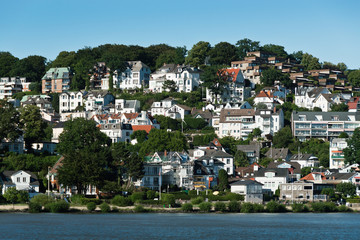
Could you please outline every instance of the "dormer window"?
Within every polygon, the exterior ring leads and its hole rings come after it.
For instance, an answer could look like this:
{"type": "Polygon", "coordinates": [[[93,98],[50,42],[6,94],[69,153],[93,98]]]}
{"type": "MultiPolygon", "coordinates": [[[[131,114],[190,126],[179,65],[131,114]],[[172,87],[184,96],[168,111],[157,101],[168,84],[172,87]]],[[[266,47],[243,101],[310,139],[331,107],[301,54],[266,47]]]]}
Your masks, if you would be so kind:
{"type": "Polygon", "coordinates": [[[201,169],[197,169],[197,174],[201,174],[201,169]]]}

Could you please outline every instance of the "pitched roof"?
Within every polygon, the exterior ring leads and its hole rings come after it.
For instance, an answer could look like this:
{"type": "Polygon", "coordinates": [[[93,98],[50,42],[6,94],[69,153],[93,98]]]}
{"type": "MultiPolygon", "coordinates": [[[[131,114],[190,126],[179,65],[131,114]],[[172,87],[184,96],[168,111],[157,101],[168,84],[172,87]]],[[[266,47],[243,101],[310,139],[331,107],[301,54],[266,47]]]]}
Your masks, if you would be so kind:
{"type": "Polygon", "coordinates": [[[275,173],[275,177],[284,177],[288,176],[289,170],[285,168],[262,168],[260,169],[254,173],[254,176],[257,177],[264,177],[266,172],[273,172],[275,173]]]}
{"type": "Polygon", "coordinates": [[[232,186],[248,185],[256,184],[257,185],[264,185],[256,181],[250,180],[240,180],[236,182],[229,184],[232,186]]]}
{"type": "Polygon", "coordinates": [[[265,155],[270,158],[275,159],[286,159],[286,158],[290,153],[289,149],[287,148],[272,148],[268,150],[265,155]]]}
{"type": "Polygon", "coordinates": [[[152,129],[156,128],[152,125],[132,125],[133,132],[143,130],[147,132],[148,134],[152,129]]]}
{"type": "Polygon", "coordinates": [[[322,172],[314,172],[310,173],[299,180],[315,180],[314,176],[312,175],[315,174],[320,174],[321,176],[321,180],[326,180],[326,177],[324,173],[322,172]]]}
{"type": "Polygon", "coordinates": [[[262,97],[273,98],[274,97],[272,93],[270,92],[272,91],[260,91],[260,93],[255,97],[259,98],[257,97],[262,97]]]}
{"type": "Polygon", "coordinates": [[[294,172],[294,174],[301,174],[301,165],[297,162],[270,162],[267,167],[270,168],[279,168],[280,165],[284,164],[288,164],[290,165],[294,172]]]}
{"type": "Polygon", "coordinates": [[[240,71],[240,69],[231,68],[229,69],[223,69],[228,76],[232,78],[231,79],[234,83],[237,79],[238,75],[240,71]]]}
{"type": "MultiPolygon", "coordinates": [[[[227,122],[226,117],[237,116],[255,116],[255,110],[253,109],[221,109],[220,116],[220,122],[222,123],[227,122]]],[[[241,122],[240,118],[238,121],[230,121],[233,123],[241,122]]]]}
{"type": "Polygon", "coordinates": [[[124,116],[129,120],[136,119],[139,115],[139,113],[124,113],[124,116]]]}

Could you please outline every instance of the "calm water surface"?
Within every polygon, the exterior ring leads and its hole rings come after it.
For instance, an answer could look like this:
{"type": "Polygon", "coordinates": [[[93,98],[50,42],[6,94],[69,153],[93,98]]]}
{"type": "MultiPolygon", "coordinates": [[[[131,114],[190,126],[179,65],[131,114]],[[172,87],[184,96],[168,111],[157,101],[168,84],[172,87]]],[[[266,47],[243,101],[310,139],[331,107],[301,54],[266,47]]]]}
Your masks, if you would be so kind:
{"type": "Polygon", "coordinates": [[[0,217],[0,239],[189,239],[307,239],[360,239],[360,214],[343,214],[339,213],[329,214],[241,214],[52,214],[2,213],[0,217]]]}

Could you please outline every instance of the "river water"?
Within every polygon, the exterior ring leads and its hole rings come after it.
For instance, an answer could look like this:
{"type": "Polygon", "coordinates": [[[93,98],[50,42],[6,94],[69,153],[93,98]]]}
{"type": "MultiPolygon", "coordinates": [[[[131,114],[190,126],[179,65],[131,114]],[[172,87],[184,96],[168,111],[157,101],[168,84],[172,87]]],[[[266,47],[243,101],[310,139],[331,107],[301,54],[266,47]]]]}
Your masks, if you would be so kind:
{"type": "Polygon", "coordinates": [[[342,213],[317,214],[311,213],[297,214],[291,213],[279,214],[171,214],[59,214],[43,213],[39,214],[17,213],[1,213],[0,218],[0,239],[188,239],[291,239],[347,239],[360,239],[360,214],[342,213]]]}

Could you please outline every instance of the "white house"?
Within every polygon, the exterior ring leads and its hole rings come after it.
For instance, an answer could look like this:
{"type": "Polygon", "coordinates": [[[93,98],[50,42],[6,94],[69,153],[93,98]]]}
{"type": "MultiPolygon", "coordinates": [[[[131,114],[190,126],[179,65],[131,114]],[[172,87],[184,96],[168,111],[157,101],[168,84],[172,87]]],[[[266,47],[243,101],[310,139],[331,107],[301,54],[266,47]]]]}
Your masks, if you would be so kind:
{"type": "Polygon", "coordinates": [[[126,64],[126,68],[124,71],[119,73],[117,69],[113,72],[115,73],[113,77],[113,84],[115,89],[138,89],[144,87],[144,86],[149,84],[150,75],[151,71],[149,67],[147,65],[140,61],[128,61],[124,64],[126,64]]]}
{"type": "Polygon", "coordinates": [[[7,99],[12,97],[15,93],[19,92],[23,92],[30,91],[29,88],[30,82],[27,82],[25,77],[20,78],[18,77],[10,77],[12,78],[6,77],[1,77],[0,80],[0,99],[7,99]]]}
{"type": "Polygon", "coordinates": [[[262,204],[263,202],[263,191],[262,186],[264,185],[260,183],[252,180],[241,180],[230,184],[231,192],[239,194],[244,195],[244,200],[245,202],[258,203],[262,204]]]}
{"type": "Polygon", "coordinates": [[[59,113],[68,112],[74,111],[77,107],[83,106],[83,97],[86,92],[82,91],[75,91],[73,92],[64,92],[59,95],[59,113]]]}
{"type": "Polygon", "coordinates": [[[345,167],[345,159],[343,151],[343,149],[347,147],[348,146],[345,138],[335,138],[330,141],[329,156],[329,165],[330,169],[341,169],[345,167]]]}
{"type": "Polygon", "coordinates": [[[1,175],[2,195],[6,192],[8,188],[14,187],[18,190],[23,190],[29,192],[30,196],[34,194],[35,193],[39,193],[39,183],[37,178],[35,174],[32,173],[27,171],[20,170],[18,171],[4,171],[1,175]]]}
{"type": "Polygon", "coordinates": [[[90,91],[85,93],[83,97],[84,99],[85,110],[88,111],[92,111],[101,110],[110,103],[114,103],[115,99],[115,97],[108,91],[104,91],[100,90],[98,91],[90,91]]]}
{"type": "Polygon", "coordinates": [[[312,155],[313,154],[297,153],[299,154],[295,154],[290,158],[290,162],[296,162],[300,164],[301,168],[308,167],[317,167],[319,166],[319,162],[318,158],[312,155]]]}
{"type": "Polygon", "coordinates": [[[185,115],[190,115],[191,113],[191,108],[187,106],[179,104],[176,104],[172,106],[165,111],[165,116],[175,119],[184,119],[185,115]]]}
{"type": "Polygon", "coordinates": [[[314,108],[314,100],[321,94],[331,94],[331,92],[326,88],[303,87],[302,87],[299,87],[295,89],[295,105],[297,105],[299,107],[307,108],[311,110],[314,108]]]}
{"type": "Polygon", "coordinates": [[[139,112],[140,108],[140,101],[138,100],[131,100],[119,99],[115,99],[115,113],[134,113],[139,112]]]}
{"type": "Polygon", "coordinates": [[[132,127],[130,124],[118,123],[106,123],[104,124],[100,124],[100,131],[104,133],[111,139],[112,143],[123,142],[125,142],[130,143],[131,139],[130,137],[133,131],[132,127]]]}
{"type": "Polygon", "coordinates": [[[162,115],[164,116],[166,114],[167,110],[171,108],[171,107],[177,103],[174,99],[170,98],[166,98],[159,102],[153,102],[152,106],[151,107],[151,115],[153,116],[158,115],[162,115]]]}
{"type": "Polygon", "coordinates": [[[156,71],[156,72],[151,74],[150,79],[149,86],[149,90],[153,92],[162,92],[166,90],[163,87],[164,82],[168,80],[170,81],[174,81],[176,85],[178,92],[191,92],[200,85],[200,73],[201,71],[196,68],[190,66],[171,64],[165,64],[156,71]]]}
{"type": "Polygon", "coordinates": [[[280,184],[283,184],[288,182],[289,176],[289,170],[284,168],[262,168],[255,172],[254,173],[255,181],[259,182],[263,185],[263,189],[266,191],[274,193],[278,188],[280,184]]]}
{"type": "Polygon", "coordinates": [[[275,105],[274,97],[271,91],[260,91],[260,92],[254,99],[254,104],[259,105],[257,104],[261,103],[266,105],[267,109],[273,109],[275,105]]]}

